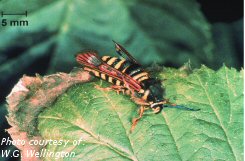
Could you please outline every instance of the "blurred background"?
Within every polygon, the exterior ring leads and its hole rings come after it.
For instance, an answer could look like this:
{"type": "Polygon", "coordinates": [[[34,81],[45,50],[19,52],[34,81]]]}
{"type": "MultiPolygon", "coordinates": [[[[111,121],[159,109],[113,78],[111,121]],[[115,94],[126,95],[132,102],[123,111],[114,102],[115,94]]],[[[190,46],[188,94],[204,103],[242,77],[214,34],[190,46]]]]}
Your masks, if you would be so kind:
{"type": "MultiPolygon", "coordinates": [[[[98,50],[99,55],[115,55],[114,46],[112,40],[116,41],[125,47],[139,62],[145,66],[149,66],[155,63],[169,67],[174,67],[178,68],[190,60],[193,68],[199,68],[202,63],[217,71],[224,63],[229,67],[233,67],[239,70],[243,67],[243,0],[232,1],[224,0],[209,1],[201,0],[115,0],[52,0],[34,1],[24,0],[20,1],[16,0],[0,0],[0,12],[5,14],[22,13],[28,12],[27,16],[25,15],[17,15],[13,16],[1,14],[0,21],[0,114],[1,138],[9,136],[4,130],[9,128],[5,117],[7,113],[5,98],[10,92],[13,87],[24,74],[34,76],[36,72],[41,75],[50,74],[56,72],[70,72],[75,66],[79,66],[75,61],[74,54],[86,49],[98,50]],[[21,21],[28,21],[28,25],[19,23],[11,26],[10,21],[14,20],[21,21]],[[8,25],[4,26],[2,19],[6,19],[8,25]]],[[[1,146],[1,149],[8,149],[15,150],[12,146],[1,146]]],[[[2,160],[18,160],[18,158],[0,158],[2,160]]]]}

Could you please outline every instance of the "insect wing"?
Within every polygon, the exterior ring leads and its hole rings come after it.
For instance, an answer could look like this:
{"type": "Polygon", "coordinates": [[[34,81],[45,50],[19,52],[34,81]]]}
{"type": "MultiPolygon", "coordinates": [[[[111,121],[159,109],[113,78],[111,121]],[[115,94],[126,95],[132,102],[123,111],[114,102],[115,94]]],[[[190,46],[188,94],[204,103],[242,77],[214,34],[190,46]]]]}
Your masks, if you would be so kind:
{"type": "Polygon", "coordinates": [[[101,60],[98,56],[96,52],[92,51],[88,51],[83,53],[77,54],[76,58],[77,62],[93,70],[96,70],[107,75],[124,82],[125,83],[129,84],[127,85],[129,86],[135,90],[139,91],[141,88],[140,84],[134,80],[129,76],[110,66],[101,60]]]}
{"type": "Polygon", "coordinates": [[[95,51],[86,51],[88,52],[84,52],[76,55],[76,58],[77,62],[85,66],[93,68],[98,68],[102,63],[103,65],[103,61],[100,59],[95,51]]]}
{"type": "Polygon", "coordinates": [[[136,64],[140,65],[132,55],[123,47],[119,44],[114,41],[112,42],[114,42],[116,51],[118,54],[119,55],[129,61],[135,64],[136,64]]]}
{"type": "Polygon", "coordinates": [[[123,76],[122,73],[111,67],[102,61],[99,57],[96,52],[92,51],[88,51],[83,53],[77,54],[76,58],[77,62],[81,64],[94,70],[96,70],[103,73],[108,74],[110,76],[114,77],[118,79],[122,79],[123,76]]]}
{"type": "Polygon", "coordinates": [[[142,88],[140,84],[132,78],[126,74],[125,74],[118,70],[112,67],[105,63],[102,63],[99,67],[100,72],[107,74],[107,75],[117,79],[123,82],[128,86],[132,88],[137,91],[140,91],[141,87],[142,88]]]}

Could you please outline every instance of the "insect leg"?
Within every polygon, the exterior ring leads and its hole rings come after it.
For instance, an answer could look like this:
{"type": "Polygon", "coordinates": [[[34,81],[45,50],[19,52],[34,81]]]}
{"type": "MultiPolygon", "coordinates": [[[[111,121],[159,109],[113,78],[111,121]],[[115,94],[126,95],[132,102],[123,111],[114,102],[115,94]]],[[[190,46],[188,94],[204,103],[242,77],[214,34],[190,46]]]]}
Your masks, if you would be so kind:
{"type": "Polygon", "coordinates": [[[125,87],[129,90],[129,94],[130,92],[133,97],[135,95],[135,91],[131,88],[130,87],[128,82],[123,78],[123,83],[124,81],[125,87]]]}
{"type": "Polygon", "coordinates": [[[132,126],[131,127],[130,132],[132,132],[136,126],[139,120],[142,118],[145,108],[144,106],[141,106],[139,110],[139,117],[137,118],[133,118],[132,122],[132,126]]]}
{"type": "Polygon", "coordinates": [[[109,91],[113,89],[109,87],[102,87],[96,84],[94,87],[99,90],[104,91],[109,91]]]}
{"type": "Polygon", "coordinates": [[[116,85],[112,85],[111,87],[106,87],[104,88],[98,85],[93,86],[97,89],[104,91],[106,91],[115,90],[117,93],[118,94],[121,92],[123,92],[123,95],[125,91],[125,87],[116,85]]]}
{"type": "Polygon", "coordinates": [[[116,85],[112,85],[110,88],[116,91],[118,95],[121,91],[124,95],[126,88],[125,87],[116,85]]]}
{"type": "Polygon", "coordinates": [[[145,106],[149,106],[150,104],[144,100],[140,98],[138,98],[132,95],[131,99],[137,104],[144,106],[143,105],[145,106]]]}

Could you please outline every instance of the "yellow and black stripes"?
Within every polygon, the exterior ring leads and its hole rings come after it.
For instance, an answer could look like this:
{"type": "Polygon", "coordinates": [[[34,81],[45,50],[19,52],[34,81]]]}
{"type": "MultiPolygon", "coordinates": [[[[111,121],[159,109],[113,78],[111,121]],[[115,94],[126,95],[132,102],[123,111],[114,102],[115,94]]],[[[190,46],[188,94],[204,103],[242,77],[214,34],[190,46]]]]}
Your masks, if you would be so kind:
{"type": "MultiPolygon", "coordinates": [[[[149,77],[149,74],[142,69],[138,64],[133,64],[124,59],[116,58],[118,57],[103,56],[102,59],[105,63],[114,68],[128,75],[138,82],[142,85],[142,92],[140,93],[139,94],[142,99],[146,101],[153,101],[154,99],[150,91],[150,86],[155,83],[155,79],[149,77]]],[[[117,86],[125,86],[124,82],[100,72],[96,70],[90,69],[89,69],[93,74],[94,75],[113,84],[117,86]]]]}
{"type": "Polygon", "coordinates": [[[134,98],[139,98],[146,106],[146,102],[157,114],[163,108],[162,104],[164,104],[164,99],[163,97],[164,93],[164,89],[160,81],[154,78],[150,78],[149,74],[143,68],[124,48],[117,44],[116,45],[117,52],[120,56],[120,58],[116,57],[107,56],[99,57],[97,52],[90,51],[81,53],[76,56],[77,61],[84,66],[84,70],[88,71],[93,75],[106,81],[113,84],[111,87],[111,89],[130,95],[134,98]]]}
{"type": "Polygon", "coordinates": [[[100,77],[100,72],[99,72],[96,70],[86,67],[84,67],[84,70],[90,72],[88,73],[92,73],[94,76],[99,77],[100,77]]]}
{"type": "Polygon", "coordinates": [[[127,60],[123,59],[119,61],[117,62],[119,63],[115,64],[114,68],[117,69],[121,68],[124,64],[126,61],[127,60]]]}
{"type": "Polygon", "coordinates": [[[107,82],[111,83],[115,85],[122,86],[124,86],[124,83],[123,82],[112,77],[107,75],[108,74],[103,73],[93,69],[86,67],[83,69],[91,73],[95,76],[107,81],[107,82]]]}
{"type": "MultiPolygon", "coordinates": [[[[139,92],[139,95],[143,100],[148,101],[153,101],[154,99],[150,91],[150,86],[154,85],[155,83],[155,79],[149,77],[149,74],[142,69],[142,67],[137,64],[134,64],[124,59],[116,58],[118,57],[103,56],[102,59],[103,63],[104,62],[113,68],[114,68],[128,75],[141,84],[142,88],[142,92],[139,92]]],[[[124,86],[125,88],[125,84],[124,82],[112,77],[105,74],[92,69],[90,69],[94,75],[113,84],[117,86],[124,86]]]]}
{"type": "Polygon", "coordinates": [[[116,58],[118,57],[103,56],[102,59],[104,62],[114,68],[120,70],[118,71],[123,71],[124,69],[130,65],[131,64],[127,64],[127,61],[124,59],[116,58]]]}
{"type": "Polygon", "coordinates": [[[108,76],[106,74],[102,73],[100,73],[100,78],[102,78],[104,80],[108,81],[108,76]]]}
{"type": "Polygon", "coordinates": [[[140,65],[129,62],[124,59],[116,58],[118,57],[103,56],[102,59],[103,61],[112,67],[130,76],[135,80],[139,82],[149,79],[149,74],[143,70],[140,66],[140,65]]]}
{"type": "Polygon", "coordinates": [[[103,56],[101,59],[105,62],[109,61],[107,60],[111,58],[110,56],[103,56]]]}

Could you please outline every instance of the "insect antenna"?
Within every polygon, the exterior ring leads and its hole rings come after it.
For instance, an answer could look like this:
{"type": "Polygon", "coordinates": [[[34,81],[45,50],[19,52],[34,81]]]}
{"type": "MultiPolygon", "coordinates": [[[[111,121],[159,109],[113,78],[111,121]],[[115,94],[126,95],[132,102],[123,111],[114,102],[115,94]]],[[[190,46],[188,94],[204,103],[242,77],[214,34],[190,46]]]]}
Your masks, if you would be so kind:
{"type": "Polygon", "coordinates": [[[165,104],[164,107],[171,108],[175,108],[184,110],[193,111],[198,111],[201,109],[196,109],[190,108],[185,106],[172,104],[173,105],[169,104],[165,104]]]}

